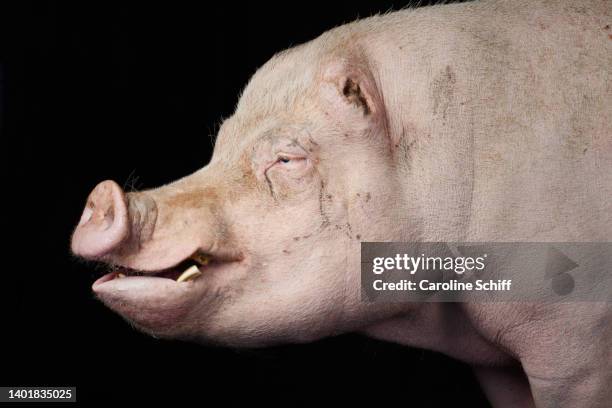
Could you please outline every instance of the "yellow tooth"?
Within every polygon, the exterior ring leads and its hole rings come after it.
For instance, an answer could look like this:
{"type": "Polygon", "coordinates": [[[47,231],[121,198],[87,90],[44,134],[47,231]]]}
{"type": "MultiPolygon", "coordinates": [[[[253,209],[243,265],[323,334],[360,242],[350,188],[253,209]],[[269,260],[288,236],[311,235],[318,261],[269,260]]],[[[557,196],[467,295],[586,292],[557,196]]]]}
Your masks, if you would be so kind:
{"type": "Polygon", "coordinates": [[[191,260],[192,259],[198,263],[203,266],[207,265],[210,261],[210,257],[209,256],[199,252],[197,252],[191,256],[191,260]]]}
{"type": "Polygon", "coordinates": [[[202,274],[198,267],[195,265],[193,265],[190,267],[182,273],[176,281],[179,282],[184,282],[189,281],[195,279],[201,275],[202,274]]]}
{"type": "Polygon", "coordinates": [[[122,273],[117,273],[116,277],[114,278],[122,278],[126,277],[126,275],[122,273]]]}

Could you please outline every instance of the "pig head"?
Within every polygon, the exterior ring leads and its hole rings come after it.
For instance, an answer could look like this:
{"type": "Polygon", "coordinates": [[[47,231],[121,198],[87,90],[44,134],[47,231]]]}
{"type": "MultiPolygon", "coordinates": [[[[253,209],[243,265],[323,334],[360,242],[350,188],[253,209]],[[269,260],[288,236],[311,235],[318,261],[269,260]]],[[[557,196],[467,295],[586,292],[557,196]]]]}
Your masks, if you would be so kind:
{"type": "Polygon", "coordinates": [[[255,74],[241,97],[234,115],[221,126],[210,163],[194,174],[158,189],[126,193],[113,181],[103,181],[92,191],[72,239],[72,250],[77,256],[110,264],[110,272],[93,283],[93,290],[99,299],[138,328],[154,335],[233,345],[256,346],[279,342],[301,342],[357,328],[394,313],[394,305],[364,305],[360,300],[360,241],[410,240],[405,231],[416,231],[408,216],[410,206],[396,171],[393,142],[388,132],[386,110],[373,73],[359,50],[327,50],[307,44],[276,56],[255,74]],[[184,270],[197,271],[185,280],[180,278],[184,270]]]}

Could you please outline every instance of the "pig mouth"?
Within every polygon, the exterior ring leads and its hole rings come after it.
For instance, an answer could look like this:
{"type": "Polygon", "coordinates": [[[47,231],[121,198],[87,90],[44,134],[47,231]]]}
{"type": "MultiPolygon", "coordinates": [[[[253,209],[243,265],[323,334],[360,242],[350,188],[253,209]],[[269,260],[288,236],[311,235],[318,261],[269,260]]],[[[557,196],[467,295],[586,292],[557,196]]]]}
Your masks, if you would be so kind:
{"type": "Polygon", "coordinates": [[[135,263],[125,265],[110,266],[111,270],[95,281],[91,287],[98,299],[140,329],[161,336],[168,335],[180,329],[198,309],[198,305],[204,301],[214,305],[216,297],[205,296],[215,290],[215,283],[228,269],[233,271],[243,258],[229,259],[222,254],[215,256],[199,251],[180,259],[169,267],[162,269],[147,268],[151,264],[140,263],[146,270],[134,269],[135,263]],[[208,274],[208,279],[203,278],[208,274]]]}
{"type": "Polygon", "coordinates": [[[107,282],[117,279],[147,277],[166,279],[174,281],[178,283],[185,283],[195,281],[209,269],[213,268],[219,264],[234,261],[226,259],[218,259],[207,253],[198,250],[187,258],[182,260],[173,266],[167,268],[156,270],[140,270],[120,265],[109,265],[109,271],[93,283],[94,288],[95,287],[107,282]]]}

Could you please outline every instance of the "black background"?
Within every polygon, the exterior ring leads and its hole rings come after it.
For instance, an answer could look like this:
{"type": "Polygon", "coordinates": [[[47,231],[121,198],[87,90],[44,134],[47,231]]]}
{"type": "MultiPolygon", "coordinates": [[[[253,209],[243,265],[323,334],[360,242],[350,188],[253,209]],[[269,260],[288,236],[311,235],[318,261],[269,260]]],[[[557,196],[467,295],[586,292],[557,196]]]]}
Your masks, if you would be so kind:
{"type": "Polygon", "coordinates": [[[113,179],[130,188],[148,188],[170,182],[202,167],[210,158],[212,139],[221,118],[231,115],[240,91],[254,71],[279,50],[311,39],[331,27],[379,12],[400,8],[405,3],[384,1],[339,1],[332,4],[296,3],[158,3],[18,2],[2,16],[10,30],[2,35],[7,46],[2,60],[3,98],[2,137],[2,266],[0,285],[3,304],[0,385],[77,385],[79,402],[192,400],[213,406],[212,401],[255,403],[259,400],[294,405],[316,405],[326,403],[383,403],[397,400],[408,406],[487,406],[468,367],[438,354],[380,342],[350,334],[310,344],[258,350],[230,350],[152,339],[133,330],[128,324],[94,300],[89,287],[98,273],[69,255],[69,238],[90,189],[102,180],[113,179]]]}

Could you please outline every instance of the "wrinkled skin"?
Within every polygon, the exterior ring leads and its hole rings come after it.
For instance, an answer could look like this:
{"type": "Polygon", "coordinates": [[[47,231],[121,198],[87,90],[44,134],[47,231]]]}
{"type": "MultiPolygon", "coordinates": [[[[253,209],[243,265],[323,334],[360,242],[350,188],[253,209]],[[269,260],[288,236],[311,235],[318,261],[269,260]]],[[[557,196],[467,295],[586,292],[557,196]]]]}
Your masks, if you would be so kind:
{"type": "Polygon", "coordinates": [[[532,304],[379,304],[360,301],[360,241],[612,241],[612,152],[609,68],[612,64],[610,3],[592,0],[571,7],[560,1],[526,3],[498,1],[430,7],[375,17],[332,30],[313,41],[277,55],[253,76],[232,116],[220,128],[211,162],[194,174],[158,189],[125,194],[114,182],[103,182],[92,193],[71,244],[75,254],[141,271],[146,275],[114,279],[112,273],[93,283],[96,296],[143,331],[156,335],[236,346],[262,346],[282,342],[301,342],[349,331],[359,331],[378,338],[439,351],[473,365],[487,395],[495,406],[603,406],[609,401],[612,378],[612,312],[609,304],[536,305],[532,304]],[[176,265],[199,249],[216,259],[197,280],[184,283],[148,275],[176,265]]]}

